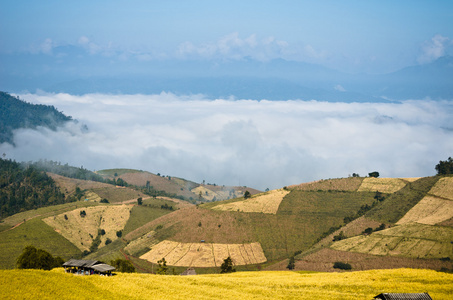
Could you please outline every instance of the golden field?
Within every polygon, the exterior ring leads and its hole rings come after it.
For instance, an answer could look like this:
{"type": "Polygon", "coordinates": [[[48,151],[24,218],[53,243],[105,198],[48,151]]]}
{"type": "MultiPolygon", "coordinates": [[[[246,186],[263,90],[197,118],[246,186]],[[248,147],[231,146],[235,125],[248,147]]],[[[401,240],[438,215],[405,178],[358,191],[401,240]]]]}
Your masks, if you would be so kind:
{"type": "Polygon", "coordinates": [[[225,204],[222,204],[212,207],[212,209],[217,210],[229,211],[250,212],[266,213],[271,214],[276,214],[278,210],[279,206],[283,199],[290,191],[280,189],[278,190],[274,190],[261,194],[252,196],[251,198],[241,201],[233,202],[225,204]]]}
{"type": "Polygon", "coordinates": [[[98,233],[98,229],[105,229],[105,235],[101,236],[101,248],[104,244],[108,237],[112,241],[117,239],[116,232],[123,229],[130,216],[130,211],[133,205],[105,205],[101,206],[97,206],[84,208],[80,208],[51,217],[42,220],[81,250],[88,250],[98,233]],[[80,214],[81,211],[85,211],[87,216],[83,217],[80,214]]]}
{"type": "Polygon", "coordinates": [[[407,183],[405,180],[397,178],[382,178],[366,177],[363,181],[357,191],[360,192],[366,192],[364,191],[373,192],[378,191],[384,193],[392,193],[396,192],[404,187],[407,183]]]}
{"type": "Polygon", "coordinates": [[[139,257],[154,263],[165,257],[168,265],[173,266],[202,267],[219,267],[228,256],[232,259],[234,265],[238,265],[259,264],[267,261],[260,243],[240,244],[197,243],[182,243],[165,240],[153,246],[150,251],[139,257]]]}
{"type": "Polygon", "coordinates": [[[0,270],[0,287],[2,291],[2,298],[9,299],[194,299],[259,299],[372,299],[375,295],[385,292],[403,293],[428,292],[435,300],[450,299],[453,292],[453,274],[438,272],[430,270],[410,269],[379,270],[336,273],[314,273],[281,271],[240,272],[228,274],[219,274],[188,276],[154,275],[146,274],[126,274],[120,273],[114,277],[88,276],[79,276],[65,273],[61,268],[50,271],[32,270],[0,270]]]}

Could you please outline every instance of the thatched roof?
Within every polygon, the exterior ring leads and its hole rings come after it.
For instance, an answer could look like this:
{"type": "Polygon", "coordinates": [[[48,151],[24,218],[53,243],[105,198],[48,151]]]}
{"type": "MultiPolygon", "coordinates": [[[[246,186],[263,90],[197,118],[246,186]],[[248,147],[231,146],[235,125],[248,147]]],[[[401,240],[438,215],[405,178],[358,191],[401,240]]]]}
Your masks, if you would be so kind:
{"type": "Polygon", "coordinates": [[[374,299],[391,300],[432,300],[432,299],[428,293],[383,293],[374,297],[374,299]]]}

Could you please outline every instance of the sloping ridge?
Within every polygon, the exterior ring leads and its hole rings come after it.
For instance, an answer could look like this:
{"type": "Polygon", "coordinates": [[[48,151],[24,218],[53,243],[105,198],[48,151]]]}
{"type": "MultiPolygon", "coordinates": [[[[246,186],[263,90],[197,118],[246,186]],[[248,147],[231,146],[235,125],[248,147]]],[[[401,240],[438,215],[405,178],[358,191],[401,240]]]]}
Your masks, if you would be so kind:
{"type": "Polygon", "coordinates": [[[453,257],[453,228],[450,226],[443,226],[440,224],[453,218],[453,177],[444,177],[438,179],[425,196],[409,210],[396,223],[394,227],[367,235],[362,235],[339,241],[331,245],[331,249],[355,252],[375,255],[398,256],[414,258],[437,259],[445,259],[453,257]]]}

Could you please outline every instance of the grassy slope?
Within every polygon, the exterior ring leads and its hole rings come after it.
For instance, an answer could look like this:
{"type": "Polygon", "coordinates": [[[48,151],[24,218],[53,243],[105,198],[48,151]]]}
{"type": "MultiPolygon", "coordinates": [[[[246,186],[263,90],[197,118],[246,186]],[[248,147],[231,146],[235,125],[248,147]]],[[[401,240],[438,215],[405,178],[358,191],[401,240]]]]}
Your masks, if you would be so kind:
{"type": "Polygon", "coordinates": [[[396,222],[401,218],[425,196],[432,187],[439,179],[439,177],[425,177],[413,182],[410,182],[403,188],[397,192],[388,196],[384,202],[374,208],[366,214],[366,216],[379,222],[391,224],[396,222]]]}
{"type": "Polygon", "coordinates": [[[14,268],[16,259],[27,245],[32,245],[38,248],[43,249],[55,256],[60,256],[64,259],[68,259],[75,256],[79,256],[81,252],[78,248],[67,240],[38,218],[34,218],[12,230],[0,232],[0,268],[14,268]]]}
{"type": "Polygon", "coordinates": [[[30,270],[7,270],[0,271],[0,288],[4,293],[4,298],[11,299],[20,295],[22,299],[81,299],[184,299],[196,297],[198,299],[218,299],[220,294],[223,299],[294,299],[298,298],[309,299],[370,299],[383,292],[405,293],[428,292],[433,299],[450,299],[453,292],[453,274],[441,273],[428,270],[399,269],[340,273],[256,272],[241,272],[225,275],[218,274],[191,276],[163,276],[144,274],[120,274],[112,277],[90,276],[75,276],[71,274],[66,274],[60,269],[50,271],[30,270]]]}
{"type": "Polygon", "coordinates": [[[327,231],[330,227],[342,224],[344,217],[355,213],[362,204],[370,204],[373,200],[374,193],[330,192],[308,192],[294,190],[284,198],[276,215],[260,213],[245,213],[229,211],[216,211],[208,209],[212,204],[203,205],[199,208],[192,208],[184,209],[162,217],[144,226],[128,237],[128,239],[134,239],[154,229],[159,225],[163,225],[163,228],[157,231],[156,236],[158,240],[168,239],[181,242],[194,243],[204,240],[209,243],[243,243],[260,242],[268,260],[274,260],[292,255],[295,251],[308,249],[323,232],[327,231]]]}

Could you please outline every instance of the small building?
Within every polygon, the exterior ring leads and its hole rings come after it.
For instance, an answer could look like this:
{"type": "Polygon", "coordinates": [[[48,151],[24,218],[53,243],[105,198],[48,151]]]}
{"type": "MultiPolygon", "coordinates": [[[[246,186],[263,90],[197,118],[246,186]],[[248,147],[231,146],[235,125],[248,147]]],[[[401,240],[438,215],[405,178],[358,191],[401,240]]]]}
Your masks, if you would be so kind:
{"type": "Polygon", "coordinates": [[[111,276],[114,269],[115,271],[115,267],[109,265],[95,260],[85,260],[71,259],[64,263],[63,266],[66,272],[81,275],[92,275],[96,274],[106,276],[111,276]]]}
{"type": "Polygon", "coordinates": [[[374,299],[387,300],[432,300],[432,299],[428,293],[383,293],[374,297],[374,299]]]}
{"type": "Polygon", "coordinates": [[[197,275],[194,268],[189,268],[187,269],[179,275],[197,275]]]}

